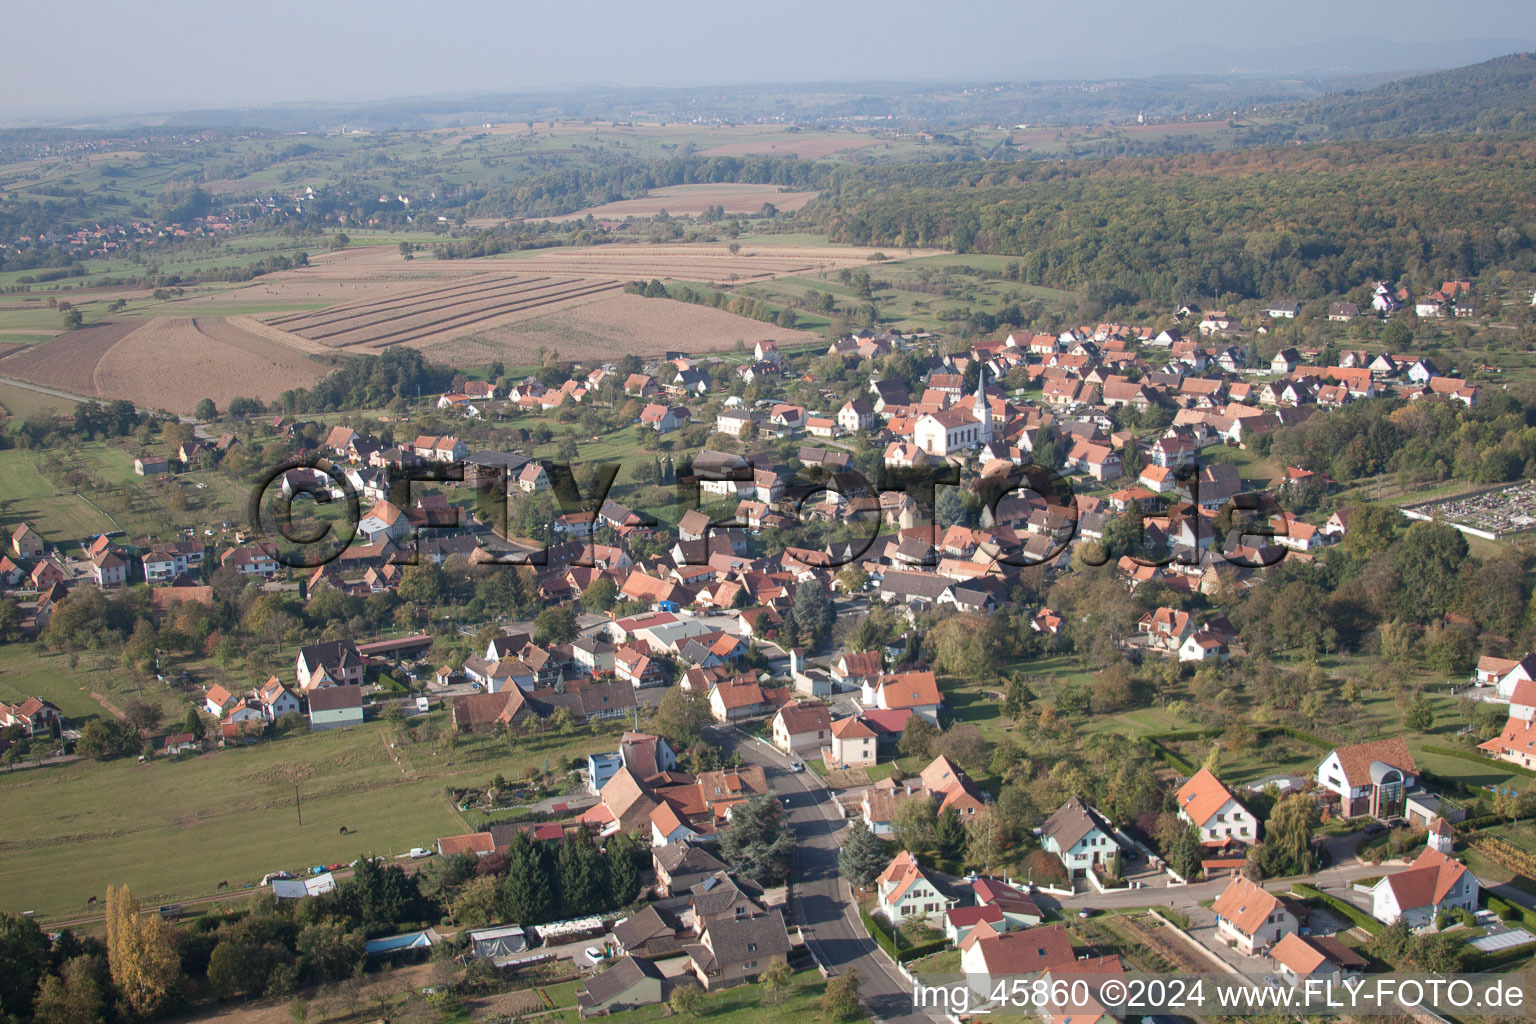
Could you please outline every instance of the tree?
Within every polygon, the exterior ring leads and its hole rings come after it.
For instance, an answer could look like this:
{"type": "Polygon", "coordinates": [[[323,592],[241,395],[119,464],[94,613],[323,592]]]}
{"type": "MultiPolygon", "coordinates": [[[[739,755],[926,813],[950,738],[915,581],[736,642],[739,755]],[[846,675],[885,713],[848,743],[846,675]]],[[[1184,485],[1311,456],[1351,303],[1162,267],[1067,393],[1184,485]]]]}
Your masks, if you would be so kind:
{"type": "Polygon", "coordinates": [[[1182,820],[1176,813],[1168,812],[1159,816],[1156,832],[1156,837],[1164,859],[1175,873],[1187,881],[1193,880],[1201,871],[1202,850],[1197,827],[1182,820]]]}
{"type": "Polygon", "coordinates": [[[960,676],[974,683],[996,676],[997,656],[1000,644],[1000,634],[997,617],[974,614],[961,614],[946,619],[931,630],[926,642],[932,653],[935,671],[940,673],[960,676]]]}
{"type": "Polygon", "coordinates": [[[846,972],[831,979],[828,983],[821,999],[821,1010],[829,1021],[837,1022],[854,1019],[861,1013],[859,1000],[860,974],[856,968],[850,968],[846,972]]]}
{"type": "Polygon", "coordinates": [[[616,601],[618,594],[617,588],[612,580],[605,576],[595,580],[582,592],[581,601],[583,605],[588,611],[596,613],[604,613],[611,609],[616,601]]]}
{"type": "Polygon", "coordinates": [[[218,415],[215,403],[209,398],[202,398],[196,405],[194,411],[194,419],[202,421],[207,421],[215,419],[218,415]]]}
{"type": "Polygon", "coordinates": [[[903,734],[898,742],[898,750],[902,755],[927,759],[932,756],[934,744],[938,741],[940,734],[938,727],[924,715],[912,714],[905,723],[903,734]]]}
{"type": "Polygon", "coordinates": [[[128,701],[124,708],[124,713],[126,720],[142,733],[151,733],[158,727],[163,717],[163,710],[158,706],[139,700],[128,701]]]}
{"type": "Polygon", "coordinates": [[[719,846],[722,860],[732,866],[733,870],[759,885],[768,888],[782,884],[789,875],[790,862],[795,846],[795,838],[784,819],[782,806],[773,794],[763,794],[733,808],[730,822],[720,834],[719,846]]]}
{"type": "Polygon", "coordinates": [[[1434,723],[1434,710],[1428,695],[1421,691],[1415,695],[1404,715],[1403,721],[1406,728],[1415,732],[1426,733],[1430,731],[1434,723]]]}
{"type": "Polygon", "coordinates": [[[455,924],[465,927],[480,927],[492,922],[501,903],[500,880],[490,874],[470,879],[460,890],[450,905],[450,912],[455,924]]]}
{"type": "Polygon", "coordinates": [[[964,851],[966,840],[966,833],[955,807],[944,808],[938,815],[934,830],[934,841],[935,847],[941,856],[950,860],[958,860],[964,851]]]}
{"type": "Polygon", "coordinates": [[[141,741],[138,732],[131,724],[112,718],[96,718],[86,723],[76,744],[76,751],[80,756],[100,760],[107,760],[132,754],[139,750],[141,741]]]}
{"type": "Polygon", "coordinates": [[[1017,723],[1028,714],[1030,703],[1035,697],[1021,676],[1015,676],[1009,683],[1006,689],[1003,710],[1004,715],[1017,723]]]}
{"type": "Polygon", "coordinates": [[[536,644],[543,645],[563,643],[574,638],[577,631],[576,615],[574,609],[567,605],[546,607],[535,619],[533,640],[536,644]]]}
{"type": "Polygon", "coordinates": [[[103,1024],[107,1017],[110,980],[105,963],[99,956],[81,955],[65,961],[58,974],[46,976],[38,990],[34,1011],[37,1024],[103,1024]]]}
{"type": "Polygon", "coordinates": [[[519,832],[508,846],[508,871],[502,883],[503,908],[507,916],[514,921],[536,924],[551,921],[556,902],[554,888],[543,850],[525,833],[519,832]]]}
{"type": "Polygon", "coordinates": [[[128,1011],[139,1018],[150,1018],[169,1008],[180,997],[185,980],[182,974],[171,928],[157,913],[141,914],[138,902],[127,887],[108,886],[106,912],[108,961],[113,981],[128,1011]]]}
{"type": "Polygon", "coordinates": [[[397,593],[402,601],[427,609],[435,607],[440,601],[443,593],[444,583],[442,571],[439,566],[429,561],[421,561],[416,564],[407,566],[402,571],[397,593]]]}
{"type": "Polygon", "coordinates": [[[702,993],[699,987],[693,982],[689,981],[675,987],[668,1001],[670,1008],[679,1015],[697,1016],[702,1006],[702,993]]]}
{"type": "Polygon", "coordinates": [[[19,636],[22,621],[19,607],[13,599],[0,599],[0,643],[11,642],[19,636]]]}
{"type": "Polygon", "coordinates": [[[915,852],[931,849],[935,844],[937,825],[936,802],[928,796],[909,795],[898,800],[893,815],[892,828],[897,842],[904,849],[915,852]]]}
{"type": "Polygon", "coordinates": [[[653,718],[653,727],[657,733],[669,737],[680,747],[690,746],[699,741],[703,728],[713,719],[707,699],[701,692],[674,687],[669,688],[660,700],[653,718]]]}
{"type": "Polygon", "coordinates": [[[202,734],[202,719],[195,707],[189,707],[183,722],[183,731],[197,735],[202,734]]]}
{"type": "Polygon", "coordinates": [[[216,996],[221,1000],[228,999],[247,991],[259,981],[265,981],[264,977],[258,979],[252,965],[252,952],[245,942],[226,939],[218,943],[210,956],[207,971],[208,981],[216,996]]]}
{"type": "Polygon", "coordinates": [[[348,931],[340,921],[330,920],[307,925],[298,934],[295,940],[295,949],[308,976],[315,981],[337,980],[351,976],[364,960],[364,941],[361,933],[348,931]]]}
{"type": "Polygon", "coordinates": [[[856,818],[850,826],[838,854],[839,871],[852,886],[866,887],[881,873],[888,861],[884,845],[869,829],[862,819],[856,818]]]}
{"type": "Polygon", "coordinates": [[[1285,797],[1276,803],[1266,822],[1265,835],[1259,854],[1260,865],[1266,876],[1293,875],[1309,873],[1316,865],[1311,839],[1321,819],[1316,800],[1309,795],[1295,793],[1285,797]]]}
{"type": "Polygon", "coordinates": [[[987,871],[1003,860],[1008,848],[1008,828],[996,806],[989,804],[967,820],[964,826],[966,839],[965,850],[966,859],[969,865],[987,871]]]}
{"type": "Polygon", "coordinates": [[[956,722],[941,734],[931,746],[931,751],[936,755],[941,754],[968,771],[979,771],[987,766],[992,750],[978,726],[971,723],[956,722]]]}
{"type": "Polygon", "coordinates": [[[583,827],[571,832],[560,846],[558,864],[562,910],[571,916],[580,917],[600,912],[604,909],[608,892],[605,863],[589,831],[583,827]]]}
{"type": "Polygon", "coordinates": [[[793,970],[785,960],[778,960],[771,964],[758,978],[758,982],[768,995],[769,1001],[776,1006],[782,1005],[786,993],[793,980],[793,970]]]}
{"type": "Polygon", "coordinates": [[[13,1018],[24,1018],[31,1015],[34,997],[39,981],[46,973],[49,966],[49,941],[35,921],[10,913],[2,913],[0,917],[0,962],[6,966],[0,974],[0,1009],[13,1018]]]}
{"type": "Polygon", "coordinates": [[[606,863],[606,875],[608,886],[608,905],[609,909],[627,906],[638,897],[642,885],[637,865],[635,844],[629,837],[621,834],[611,838],[604,852],[606,863]]]}

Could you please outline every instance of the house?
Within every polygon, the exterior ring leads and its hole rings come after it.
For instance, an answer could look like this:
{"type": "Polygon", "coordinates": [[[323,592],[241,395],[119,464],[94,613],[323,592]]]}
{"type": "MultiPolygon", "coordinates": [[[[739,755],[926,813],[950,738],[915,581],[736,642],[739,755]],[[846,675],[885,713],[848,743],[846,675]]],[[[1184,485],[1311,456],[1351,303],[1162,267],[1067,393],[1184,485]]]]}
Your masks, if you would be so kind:
{"type": "Polygon", "coordinates": [[[220,558],[221,565],[230,565],[243,575],[271,577],[277,573],[279,565],[275,546],[268,543],[259,543],[246,545],[226,551],[220,558]]]}
{"type": "Polygon", "coordinates": [[[1407,869],[1384,876],[1371,888],[1372,916],[1389,925],[1401,918],[1406,919],[1410,928],[1416,929],[1431,926],[1436,915],[1443,911],[1460,909],[1475,913],[1478,905],[1479,882],[1463,863],[1437,850],[1425,848],[1407,869]]]}
{"type": "Polygon", "coordinates": [[[1113,828],[1101,814],[1074,795],[1047,820],[1040,830],[1042,848],[1058,856],[1071,878],[1082,877],[1092,866],[1107,863],[1121,851],[1113,828]]]}
{"type": "Polygon", "coordinates": [[[685,946],[698,982],[705,990],[714,990],[745,982],[752,982],[773,964],[785,962],[791,946],[781,911],[775,910],[758,916],[715,920],[705,926],[699,943],[685,946]]]}
{"type": "Polygon", "coordinates": [[[908,710],[937,723],[939,709],[942,704],[942,696],[937,686],[935,674],[931,671],[911,671],[903,673],[880,676],[873,685],[865,684],[863,703],[884,710],[908,710]]]}
{"type": "Polygon", "coordinates": [[[146,476],[164,475],[169,472],[169,460],[165,457],[146,454],[136,458],[134,462],[134,471],[137,475],[146,476]]]}
{"type": "Polygon", "coordinates": [[[1148,642],[1151,646],[1167,650],[1177,650],[1193,631],[1193,620],[1189,613],[1178,609],[1164,606],[1144,614],[1137,623],[1137,629],[1139,633],[1148,637],[1148,642]]]}
{"type": "Polygon", "coordinates": [[[128,563],[122,554],[112,548],[108,548],[94,553],[91,558],[91,571],[93,580],[98,587],[112,587],[124,585],[127,581],[128,563]]]}
{"type": "Polygon", "coordinates": [[[58,708],[50,702],[34,696],[16,704],[0,702],[0,728],[18,727],[24,736],[35,737],[50,735],[57,731],[62,732],[64,720],[58,708]]]}
{"type": "Polygon", "coordinates": [[[1230,659],[1230,652],[1227,642],[1221,634],[1205,629],[1201,629],[1190,634],[1178,648],[1178,661],[1183,662],[1194,662],[1210,660],[1225,661],[1230,659]]]}
{"type": "Polygon", "coordinates": [[[726,869],[726,865],[705,848],[686,843],[677,843],[652,849],[652,864],[657,881],[657,893],[662,896],[685,893],[694,885],[717,872],[726,869]]]}
{"type": "Polygon", "coordinates": [[[577,995],[579,1015],[585,1017],[603,1015],[663,1003],[663,975],[651,960],[626,955],[619,958],[603,971],[587,977],[577,995]]]}
{"type": "Polygon", "coordinates": [[[926,454],[941,458],[968,448],[982,444],[989,439],[982,436],[982,424],[965,407],[955,406],[940,411],[925,413],[919,416],[913,428],[913,443],[926,454]]]}
{"type": "Polygon", "coordinates": [[[613,928],[614,941],[624,953],[653,958],[682,953],[684,926],[677,916],[675,907],[660,909],[652,902],[636,913],[616,923],[613,928]]]}
{"type": "Polygon", "coordinates": [[[1347,322],[1352,320],[1360,315],[1360,310],[1356,303],[1345,301],[1330,303],[1327,314],[1328,321],[1347,322]]]}
{"type": "Polygon", "coordinates": [[[1034,927],[1043,921],[1044,915],[1041,909],[1027,893],[1008,883],[985,877],[972,882],[972,893],[979,906],[996,907],[1002,915],[1001,930],[1010,930],[1014,928],[1034,927]]]}
{"type": "Polygon", "coordinates": [[[771,719],[770,730],[772,741],[775,746],[789,754],[801,756],[818,756],[832,737],[832,725],[828,707],[823,704],[793,700],[779,708],[771,719]]]}
{"type": "Polygon", "coordinates": [[[377,502],[364,513],[358,523],[357,531],[371,543],[376,543],[385,538],[393,542],[399,542],[411,532],[411,524],[406,513],[390,502],[386,500],[377,502]]]}
{"type": "Polygon", "coordinates": [[[1222,847],[1234,844],[1250,845],[1257,840],[1257,821],[1253,814],[1238,801],[1232,791],[1207,768],[1203,767],[1177,790],[1176,799],[1179,817],[1198,828],[1202,844],[1222,847]]]}
{"type": "Polygon", "coordinates": [[[709,691],[708,698],[712,715],[716,721],[726,724],[758,716],[766,711],[765,697],[761,686],[754,682],[729,682],[717,684],[709,691]]]}
{"type": "Polygon", "coordinates": [[[973,989],[986,996],[1006,978],[1014,978],[1069,967],[1077,963],[1066,929],[1061,922],[1020,931],[1000,932],[988,924],[979,924],[971,929],[961,945],[961,966],[973,989]]]}
{"type": "Polygon", "coordinates": [[[1366,743],[1336,748],[1319,765],[1316,774],[1318,786],[1338,798],[1340,814],[1345,817],[1368,815],[1379,818],[1391,818],[1401,813],[1405,796],[1417,783],[1417,766],[1404,740],[1400,736],[1366,743]]]}
{"type": "Polygon", "coordinates": [[[663,434],[675,431],[686,425],[691,420],[691,414],[688,408],[683,406],[669,406],[649,403],[642,411],[640,418],[641,425],[663,434]]]}
{"type": "Polygon", "coordinates": [[[1287,347],[1278,351],[1272,358],[1270,364],[1270,372],[1275,375],[1282,376],[1294,372],[1301,363],[1300,357],[1295,348],[1287,347]]]}
{"type": "Polygon", "coordinates": [[[257,698],[261,708],[263,717],[270,721],[275,721],[284,715],[299,712],[302,707],[297,697],[280,682],[276,676],[271,676],[257,691],[257,698]]]}
{"type": "Polygon", "coordinates": [[[308,691],[321,685],[358,684],[363,683],[365,667],[354,641],[347,640],[337,640],[308,645],[300,649],[296,661],[296,677],[300,691],[308,691]]]}
{"type": "Polygon", "coordinates": [[[858,398],[846,402],[835,416],[838,424],[847,434],[870,428],[875,424],[875,411],[866,399],[858,398]]]}
{"type": "Polygon", "coordinates": [[[1301,306],[1294,300],[1286,298],[1271,300],[1266,307],[1267,316],[1277,319],[1292,319],[1299,315],[1301,306]]]}
{"type": "Polygon", "coordinates": [[[1478,746],[1488,755],[1528,769],[1536,763],[1536,727],[1532,724],[1536,716],[1536,682],[1523,680],[1517,683],[1510,699],[1510,709],[1508,719],[1498,735],[1478,746]]]}
{"type": "Polygon", "coordinates": [[[988,800],[969,777],[966,772],[946,756],[940,755],[924,768],[920,776],[924,790],[939,801],[939,811],[954,810],[963,822],[974,816],[982,809],[988,800]]]}
{"type": "Polygon", "coordinates": [[[205,691],[204,708],[208,713],[217,717],[222,717],[226,709],[234,705],[236,697],[220,684],[214,684],[205,691]]]}
{"type": "Polygon", "coordinates": [[[624,391],[626,395],[641,397],[651,397],[661,393],[654,376],[637,372],[629,375],[624,382],[624,391]]]}
{"type": "Polygon", "coordinates": [[[835,660],[830,667],[831,678],[840,685],[846,688],[860,688],[865,682],[877,680],[884,672],[883,659],[880,651],[846,651],[835,660]]]}
{"type": "Polygon", "coordinates": [[[11,536],[12,551],[17,557],[28,560],[41,557],[44,550],[44,543],[40,535],[24,521],[16,527],[11,536]]]}
{"type": "Polygon", "coordinates": [[[164,751],[166,756],[174,756],[186,753],[200,753],[204,748],[204,742],[202,738],[192,733],[180,733],[166,737],[164,744],[164,751]]]}
{"type": "Polygon", "coordinates": [[[180,541],[172,543],[161,543],[153,545],[150,550],[140,557],[146,581],[151,584],[168,582],[183,574],[201,568],[206,551],[201,544],[195,541],[180,541]]]}
{"type": "Polygon", "coordinates": [[[1235,873],[1212,907],[1217,917],[1217,937],[1249,955],[1255,955],[1279,942],[1285,935],[1298,933],[1299,923],[1295,914],[1284,902],[1243,875],[1235,873]]]}
{"type": "Polygon", "coordinates": [[[878,734],[857,714],[831,722],[831,738],[827,767],[868,767],[876,764],[878,747],[878,734]]]}
{"type": "Polygon", "coordinates": [[[362,689],[359,685],[337,685],[324,687],[310,692],[308,696],[310,724],[313,731],[354,726],[362,723],[364,719],[362,689]]]}
{"type": "Polygon", "coordinates": [[[903,849],[892,860],[877,879],[877,895],[875,912],[895,924],[914,919],[921,919],[945,912],[956,904],[957,899],[946,892],[922,869],[915,856],[903,849]]]}
{"type": "Polygon", "coordinates": [[[1281,977],[1293,985],[1301,985],[1313,979],[1333,984],[1363,971],[1368,965],[1368,961],[1353,950],[1333,937],[1304,937],[1299,934],[1286,934],[1271,948],[1270,954],[1281,977]]]}
{"type": "Polygon", "coordinates": [[[491,855],[495,850],[495,839],[490,831],[481,832],[438,838],[435,845],[440,856],[453,856],[461,854],[472,854],[478,858],[491,855]]]}

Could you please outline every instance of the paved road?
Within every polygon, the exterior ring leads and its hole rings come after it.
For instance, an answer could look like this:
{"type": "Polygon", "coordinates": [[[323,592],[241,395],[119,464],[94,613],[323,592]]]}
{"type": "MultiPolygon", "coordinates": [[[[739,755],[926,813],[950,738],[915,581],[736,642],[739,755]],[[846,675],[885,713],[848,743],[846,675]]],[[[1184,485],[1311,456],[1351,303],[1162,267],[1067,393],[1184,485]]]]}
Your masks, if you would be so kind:
{"type": "Polygon", "coordinates": [[[861,977],[861,997],[868,1013],[890,1024],[933,1024],[934,1019],[914,1009],[910,986],[893,968],[890,962],[866,934],[851,893],[837,871],[837,853],[844,822],[833,806],[832,796],[812,773],[792,774],[786,769],[789,759],[763,741],[735,731],[717,730],[713,738],[726,750],[738,752],[744,761],[764,767],[775,793],[790,800],[789,821],[799,839],[789,908],[794,923],[801,927],[815,956],[834,974],[857,968],[861,977]]]}

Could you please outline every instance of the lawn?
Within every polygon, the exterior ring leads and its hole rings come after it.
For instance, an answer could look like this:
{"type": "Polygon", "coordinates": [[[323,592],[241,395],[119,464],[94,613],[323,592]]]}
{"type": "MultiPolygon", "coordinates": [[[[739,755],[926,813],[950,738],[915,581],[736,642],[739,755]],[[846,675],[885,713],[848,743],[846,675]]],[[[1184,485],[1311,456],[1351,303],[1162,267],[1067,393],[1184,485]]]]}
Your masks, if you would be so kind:
{"type": "Polygon", "coordinates": [[[37,467],[40,455],[34,451],[15,449],[0,452],[0,493],[5,503],[0,508],[0,527],[12,529],[25,521],[51,544],[75,542],[114,528],[109,517],[94,507],[78,493],[60,491],[37,467]]]}
{"type": "Polygon", "coordinates": [[[76,656],[76,667],[69,667],[70,654],[48,652],[39,644],[11,644],[0,646],[0,700],[13,701],[36,695],[54,703],[74,726],[105,713],[106,704],[122,709],[128,701],[137,699],[161,707],[168,719],[184,717],[187,704],[162,683],[136,681],[131,675],[118,667],[115,652],[83,653],[76,656]]]}
{"type": "MultiPolygon", "coordinates": [[[[0,776],[0,813],[10,822],[0,843],[0,876],[8,880],[0,908],[57,916],[84,910],[87,897],[114,883],[127,883],[148,903],[212,894],[220,881],[248,885],[270,871],[352,860],[362,853],[390,855],[477,827],[455,811],[446,794],[450,787],[482,787],[499,773],[516,780],[549,767],[560,773],[577,757],[615,742],[625,723],[576,728],[571,734],[517,739],[454,736],[445,710],[428,719],[431,737],[391,749],[394,729],[377,721],[346,730],[299,734],[179,760],[80,762],[0,776]]],[[[47,685],[48,658],[13,662],[30,691],[66,699],[65,713],[100,713],[87,694],[63,684],[47,685]]],[[[88,687],[111,673],[87,674],[88,687]]]]}
{"type": "Polygon", "coordinates": [[[7,415],[22,420],[34,415],[42,414],[51,415],[70,412],[76,403],[70,400],[6,384],[0,384],[0,408],[4,409],[7,415]]]}
{"type": "MultiPolygon", "coordinates": [[[[724,1024],[777,1024],[784,1019],[823,1020],[818,1001],[827,984],[816,970],[803,970],[794,974],[789,989],[782,994],[782,1003],[776,1005],[759,985],[744,985],[704,994],[699,1011],[693,1019],[724,1024]]],[[[653,1006],[613,1014],[603,1019],[618,1024],[635,1024],[639,1022],[657,1020],[666,1014],[665,1008],[653,1006]]],[[[544,1022],[558,1021],[562,1024],[581,1024],[577,1008],[573,1007],[539,1018],[544,1022]]]]}

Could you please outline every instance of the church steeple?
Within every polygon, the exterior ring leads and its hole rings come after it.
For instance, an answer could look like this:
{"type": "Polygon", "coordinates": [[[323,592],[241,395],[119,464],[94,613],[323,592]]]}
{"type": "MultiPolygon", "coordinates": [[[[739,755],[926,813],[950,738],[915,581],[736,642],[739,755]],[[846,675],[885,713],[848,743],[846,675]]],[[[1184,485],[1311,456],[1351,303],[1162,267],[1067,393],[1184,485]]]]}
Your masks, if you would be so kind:
{"type": "Polygon", "coordinates": [[[989,444],[992,440],[992,419],[990,407],[986,394],[986,361],[981,362],[978,387],[973,406],[973,415],[979,424],[979,438],[982,445],[989,444]]]}

